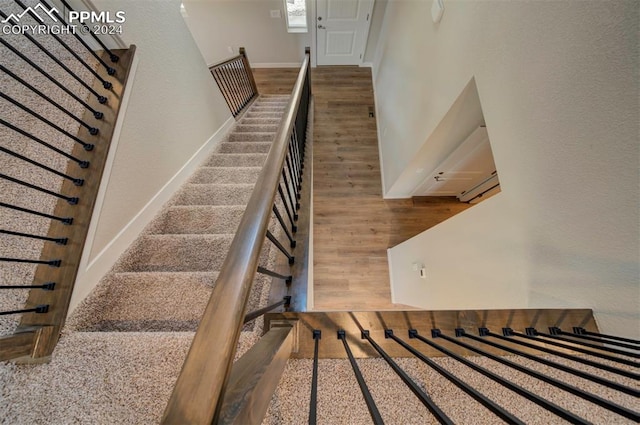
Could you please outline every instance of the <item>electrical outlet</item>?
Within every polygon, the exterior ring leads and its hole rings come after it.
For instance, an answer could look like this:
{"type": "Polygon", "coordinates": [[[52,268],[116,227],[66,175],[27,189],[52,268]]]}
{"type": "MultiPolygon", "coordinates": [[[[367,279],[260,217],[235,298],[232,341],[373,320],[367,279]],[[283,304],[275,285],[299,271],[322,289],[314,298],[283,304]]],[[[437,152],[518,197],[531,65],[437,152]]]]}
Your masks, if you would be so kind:
{"type": "Polygon", "coordinates": [[[270,10],[270,17],[273,18],[281,18],[281,11],[279,10],[270,10]]]}
{"type": "Polygon", "coordinates": [[[229,53],[233,53],[234,51],[232,47],[230,46],[228,46],[227,49],[229,53]]]}

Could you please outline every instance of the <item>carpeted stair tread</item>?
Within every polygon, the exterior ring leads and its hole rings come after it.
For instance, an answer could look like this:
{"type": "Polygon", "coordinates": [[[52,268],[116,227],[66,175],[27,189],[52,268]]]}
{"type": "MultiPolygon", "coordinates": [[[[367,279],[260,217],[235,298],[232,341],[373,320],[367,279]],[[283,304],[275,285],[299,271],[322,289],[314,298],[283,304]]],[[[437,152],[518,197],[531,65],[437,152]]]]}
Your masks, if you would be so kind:
{"type": "Polygon", "coordinates": [[[244,213],[245,208],[243,205],[233,206],[227,206],[189,205],[187,206],[174,206],[170,207],[165,215],[161,229],[158,233],[167,234],[221,234],[235,232],[240,221],[244,213]]]}
{"type": "Polygon", "coordinates": [[[0,408],[2,424],[144,424],[159,423],[163,412],[194,336],[194,332],[73,332],[63,335],[59,342],[50,363],[35,366],[7,365],[0,371],[0,408]]]}
{"type": "Polygon", "coordinates": [[[267,154],[222,154],[218,153],[213,155],[205,165],[207,166],[222,167],[262,167],[267,156],[267,154]]]}
{"type": "Polygon", "coordinates": [[[140,272],[145,271],[159,271],[188,272],[217,271],[223,263],[234,235],[232,234],[224,235],[144,235],[137,240],[116,268],[115,272],[132,271],[140,272]]]}
{"type": "Polygon", "coordinates": [[[274,118],[279,119],[277,118],[282,118],[284,112],[282,111],[255,112],[249,111],[243,116],[248,119],[255,118],[274,118]]]}
{"type": "Polygon", "coordinates": [[[260,124],[256,125],[250,124],[237,124],[235,131],[238,132],[264,132],[275,133],[279,127],[275,124],[260,124]]]}
{"type": "Polygon", "coordinates": [[[229,136],[228,142],[273,142],[275,137],[275,133],[261,132],[254,133],[234,133],[229,136]]]}
{"type": "Polygon", "coordinates": [[[102,332],[109,331],[132,332],[194,332],[204,311],[217,277],[217,272],[127,272],[111,274],[103,281],[99,309],[93,311],[86,321],[76,326],[78,331],[102,332]]]}
{"type": "Polygon", "coordinates": [[[176,197],[176,205],[245,205],[247,204],[253,190],[254,184],[187,184],[176,197]]]}
{"type": "Polygon", "coordinates": [[[221,144],[220,151],[222,153],[268,153],[271,146],[271,142],[247,142],[243,143],[231,142],[226,142],[221,144]]]}
{"type": "Polygon", "coordinates": [[[252,125],[279,125],[281,121],[281,118],[269,117],[245,117],[241,120],[241,124],[252,125]]]}
{"type": "Polygon", "coordinates": [[[232,168],[228,167],[200,167],[195,173],[191,180],[191,184],[255,184],[262,169],[261,167],[236,167],[232,168]]]}

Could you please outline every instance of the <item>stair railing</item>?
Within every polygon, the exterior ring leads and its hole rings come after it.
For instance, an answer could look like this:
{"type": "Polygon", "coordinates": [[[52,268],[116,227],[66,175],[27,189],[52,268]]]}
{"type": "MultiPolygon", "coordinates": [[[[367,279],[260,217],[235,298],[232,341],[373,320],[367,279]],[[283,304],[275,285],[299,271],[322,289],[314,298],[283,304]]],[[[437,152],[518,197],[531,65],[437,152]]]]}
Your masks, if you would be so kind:
{"type": "MultiPolygon", "coordinates": [[[[0,360],[46,358],[52,353],[66,318],[73,288],[106,160],[135,48],[111,50],[93,33],[85,35],[103,46],[103,51],[93,51],[84,39],[75,32],[34,36],[25,30],[22,34],[0,38],[1,47],[11,52],[0,59],[0,75],[6,82],[0,90],[0,97],[7,105],[0,118],[0,130],[3,136],[0,151],[4,165],[0,177],[7,190],[0,194],[0,211],[13,217],[12,221],[0,223],[0,236],[3,242],[0,251],[0,262],[7,264],[32,264],[35,268],[33,282],[18,282],[15,276],[0,282],[0,290],[5,295],[12,291],[28,291],[25,307],[0,311],[2,317],[20,315],[20,321],[12,334],[0,336],[0,360]],[[42,241],[42,252],[35,256],[31,250],[21,255],[4,249],[16,241],[27,239],[42,241]],[[64,61],[48,48],[54,44],[71,55],[64,61]],[[63,75],[79,86],[75,91],[57,79],[57,75],[63,75]],[[35,226],[34,222],[43,218],[50,221],[35,226]],[[39,192],[42,202],[30,201],[39,192]],[[51,111],[62,114],[60,118],[53,118],[51,111]],[[53,61],[40,61],[41,56],[53,61]]],[[[20,21],[32,18],[39,24],[42,19],[20,0],[14,2],[27,13],[20,21]]],[[[41,4],[54,14],[57,25],[70,26],[47,1],[43,0],[41,4]]],[[[0,18],[7,25],[18,25],[16,15],[0,10],[0,18]]]]}
{"type": "Polygon", "coordinates": [[[239,47],[239,55],[214,65],[209,68],[212,75],[218,86],[234,117],[237,117],[252,101],[258,97],[258,91],[248,59],[244,47],[239,47]]]}
{"type": "MultiPolygon", "coordinates": [[[[291,278],[259,267],[259,259],[264,240],[269,239],[288,259],[292,265],[296,257],[268,230],[273,211],[288,237],[295,232],[304,163],[307,121],[311,95],[310,64],[310,49],[306,48],[304,60],[276,136],[231,245],[183,366],[164,413],[162,424],[254,423],[259,411],[266,408],[291,351],[292,343],[292,327],[286,324],[271,328],[237,363],[233,362],[243,323],[265,313],[267,309],[246,315],[247,303],[256,272],[282,278],[289,282],[291,278]],[[284,206],[290,221],[287,225],[278,212],[277,204],[284,206]]],[[[287,303],[291,300],[286,298],[272,307],[287,303]]],[[[295,240],[290,240],[290,246],[295,248],[295,240]]]]}

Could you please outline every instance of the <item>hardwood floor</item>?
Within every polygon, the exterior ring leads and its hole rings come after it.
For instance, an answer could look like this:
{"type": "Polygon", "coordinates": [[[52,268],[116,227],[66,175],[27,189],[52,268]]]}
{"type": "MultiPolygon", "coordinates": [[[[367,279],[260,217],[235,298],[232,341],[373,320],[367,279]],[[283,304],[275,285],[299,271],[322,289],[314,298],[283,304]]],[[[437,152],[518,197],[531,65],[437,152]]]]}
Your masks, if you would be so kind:
{"type": "MultiPolygon", "coordinates": [[[[340,310],[371,310],[404,309],[408,306],[391,303],[387,254],[386,250],[439,223],[470,206],[456,201],[424,202],[414,205],[412,200],[383,200],[376,126],[376,120],[368,114],[375,109],[370,69],[355,67],[320,67],[312,70],[312,87],[315,103],[313,154],[314,190],[314,308],[319,311],[340,310]]],[[[297,75],[291,70],[260,69],[254,74],[260,93],[289,93],[297,75]]]]}

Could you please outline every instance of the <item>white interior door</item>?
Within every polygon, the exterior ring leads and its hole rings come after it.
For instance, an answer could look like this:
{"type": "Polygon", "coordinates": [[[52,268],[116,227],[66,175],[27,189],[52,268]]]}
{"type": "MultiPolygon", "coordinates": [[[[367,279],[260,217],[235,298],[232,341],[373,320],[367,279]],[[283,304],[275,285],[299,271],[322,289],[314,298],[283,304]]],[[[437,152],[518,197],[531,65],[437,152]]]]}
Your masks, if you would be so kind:
{"type": "Polygon", "coordinates": [[[487,188],[498,183],[498,178],[486,127],[479,127],[444,161],[428,176],[418,188],[414,196],[456,196],[461,200],[467,200],[464,195],[470,192],[474,192],[486,186],[487,188]]]}
{"type": "Polygon", "coordinates": [[[316,26],[317,60],[317,65],[356,65],[361,63],[364,56],[373,7],[375,0],[317,0],[316,26]]]}

